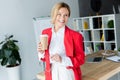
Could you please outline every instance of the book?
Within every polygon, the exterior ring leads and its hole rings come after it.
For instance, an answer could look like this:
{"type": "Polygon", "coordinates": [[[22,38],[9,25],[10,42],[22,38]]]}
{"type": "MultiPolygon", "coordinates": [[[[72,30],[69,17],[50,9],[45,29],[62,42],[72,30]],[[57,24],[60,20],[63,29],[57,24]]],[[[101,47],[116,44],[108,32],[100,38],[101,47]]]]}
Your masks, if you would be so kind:
{"type": "Polygon", "coordinates": [[[93,28],[96,29],[103,27],[102,26],[102,18],[100,17],[95,17],[97,18],[93,18],[93,28]]]}
{"type": "Polygon", "coordinates": [[[104,35],[103,33],[100,41],[104,41],[104,35]]]}
{"type": "Polygon", "coordinates": [[[86,21],[84,21],[83,24],[84,29],[88,29],[88,22],[86,21]]]}
{"type": "Polygon", "coordinates": [[[106,41],[114,41],[115,39],[115,34],[113,30],[106,30],[105,33],[105,37],[106,41]]]}
{"type": "Polygon", "coordinates": [[[120,62],[120,56],[109,56],[111,57],[106,57],[106,59],[116,62],[120,62]]]}

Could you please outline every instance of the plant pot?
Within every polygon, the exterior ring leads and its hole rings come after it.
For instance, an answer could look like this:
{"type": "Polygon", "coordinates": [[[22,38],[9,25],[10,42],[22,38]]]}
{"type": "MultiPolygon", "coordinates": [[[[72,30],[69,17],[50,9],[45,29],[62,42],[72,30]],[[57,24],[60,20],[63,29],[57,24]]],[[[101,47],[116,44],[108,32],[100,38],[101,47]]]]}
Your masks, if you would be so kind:
{"type": "Polygon", "coordinates": [[[19,71],[20,66],[18,65],[19,66],[11,67],[6,67],[8,74],[8,80],[20,80],[20,69],[19,71]]]}

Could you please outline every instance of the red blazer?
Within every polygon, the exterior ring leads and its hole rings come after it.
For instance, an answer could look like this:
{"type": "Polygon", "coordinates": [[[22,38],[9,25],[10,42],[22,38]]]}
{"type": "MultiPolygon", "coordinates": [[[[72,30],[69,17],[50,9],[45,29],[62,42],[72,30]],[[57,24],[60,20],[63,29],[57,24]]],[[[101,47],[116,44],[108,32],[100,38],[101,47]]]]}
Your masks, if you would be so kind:
{"type": "MultiPolygon", "coordinates": [[[[81,75],[80,64],[81,66],[84,62],[85,56],[83,49],[83,38],[81,34],[68,28],[66,25],[65,28],[64,43],[66,52],[66,56],[67,56],[71,59],[73,66],[69,66],[65,67],[68,69],[72,69],[74,72],[74,76],[75,80],[82,80],[82,75],[81,77],[82,73],[81,75]]],[[[45,58],[42,58],[40,59],[46,62],[46,66],[45,71],[46,80],[52,80],[52,76],[50,68],[51,68],[49,57],[49,46],[52,34],[52,28],[48,28],[44,30],[43,30],[42,34],[47,34],[48,36],[48,50],[45,50],[45,58]]]]}

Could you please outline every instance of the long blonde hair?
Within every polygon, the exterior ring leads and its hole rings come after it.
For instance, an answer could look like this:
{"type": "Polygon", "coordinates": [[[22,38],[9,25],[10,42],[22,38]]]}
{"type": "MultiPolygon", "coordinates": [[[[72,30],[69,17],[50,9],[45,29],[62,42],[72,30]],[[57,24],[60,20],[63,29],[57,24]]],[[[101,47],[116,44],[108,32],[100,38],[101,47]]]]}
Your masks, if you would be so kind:
{"type": "Polygon", "coordinates": [[[56,17],[58,12],[60,8],[66,8],[67,9],[69,13],[69,17],[70,17],[70,13],[71,13],[69,5],[63,2],[59,2],[61,3],[58,3],[55,5],[54,6],[52,9],[51,14],[51,19],[52,17],[51,23],[54,24],[55,22],[56,17]]]}

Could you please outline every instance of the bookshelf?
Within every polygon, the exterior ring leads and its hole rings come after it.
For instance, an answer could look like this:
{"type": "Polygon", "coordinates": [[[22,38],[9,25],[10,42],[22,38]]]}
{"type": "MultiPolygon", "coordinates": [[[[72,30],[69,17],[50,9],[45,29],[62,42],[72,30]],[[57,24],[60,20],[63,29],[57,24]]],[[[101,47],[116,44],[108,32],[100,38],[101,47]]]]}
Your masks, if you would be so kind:
{"type": "Polygon", "coordinates": [[[110,14],[108,15],[101,15],[95,16],[83,17],[73,18],[74,29],[79,32],[82,33],[82,34],[84,38],[84,49],[86,54],[90,53],[89,52],[87,49],[87,47],[91,47],[93,50],[95,52],[99,50],[111,50],[118,49],[120,46],[120,30],[119,32],[120,28],[120,14],[110,14]]]}

